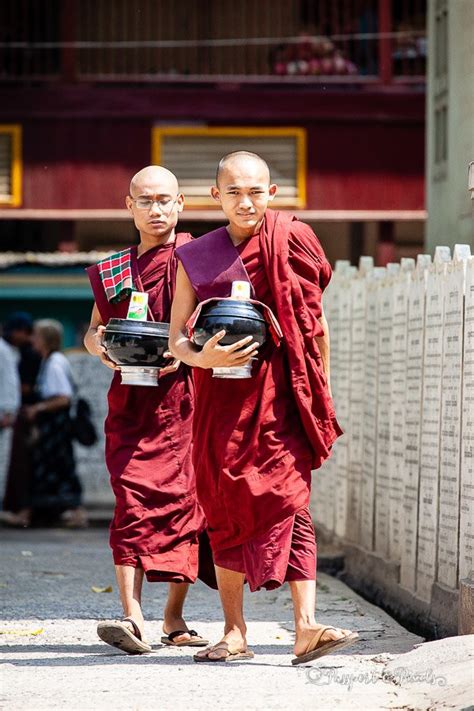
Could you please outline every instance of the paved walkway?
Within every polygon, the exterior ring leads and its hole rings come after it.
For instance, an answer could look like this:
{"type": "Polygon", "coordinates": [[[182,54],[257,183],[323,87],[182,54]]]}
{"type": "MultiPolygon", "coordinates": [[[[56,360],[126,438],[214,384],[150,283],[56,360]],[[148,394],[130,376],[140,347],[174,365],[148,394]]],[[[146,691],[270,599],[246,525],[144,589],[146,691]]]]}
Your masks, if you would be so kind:
{"type": "MultiPolygon", "coordinates": [[[[153,654],[136,657],[127,656],[101,643],[94,632],[97,621],[120,615],[106,530],[95,529],[79,532],[59,531],[3,531],[2,557],[0,643],[4,652],[0,672],[2,699],[0,708],[10,711],[131,711],[233,709],[245,710],[274,709],[464,709],[472,699],[473,637],[453,638],[425,644],[377,608],[362,599],[341,582],[321,573],[318,582],[319,621],[358,630],[361,643],[303,668],[290,666],[293,624],[290,595],[286,585],[274,592],[249,594],[245,597],[250,643],[257,656],[251,662],[214,665],[192,663],[191,649],[172,649],[159,645],[161,630],[160,620],[166,589],[162,584],[146,585],[144,605],[149,621],[145,635],[155,646],[153,654]],[[104,588],[113,586],[113,593],[91,591],[92,587],[104,588]]],[[[201,633],[216,642],[222,627],[217,594],[199,583],[190,592],[186,619],[201,633]]]]}

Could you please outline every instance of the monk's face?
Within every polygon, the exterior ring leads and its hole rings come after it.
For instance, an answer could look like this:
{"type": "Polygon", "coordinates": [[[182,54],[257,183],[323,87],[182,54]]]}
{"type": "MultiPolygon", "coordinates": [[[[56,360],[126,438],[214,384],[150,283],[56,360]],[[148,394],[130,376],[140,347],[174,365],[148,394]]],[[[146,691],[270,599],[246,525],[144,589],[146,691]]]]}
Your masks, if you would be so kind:
{"type": "Polygon", "coordinates": [[[166,237],[177,225],[179,212],[183,211],[184,197],[180,192],[176,180],[166,173],[158,171],[131,183],[130,194],[126,199],[126,205],[140,234],[145,234],[160,240],[166,237]]]}
{"type": "Polygon", "coordinates": [[[265,165],[259,161],[244,158],[229,162],[221,171],[217,185],[211,189],[211,193],[215,200],[219,202],[231,226],[241,234],[251,234],[260,226],[269,202],[273,199],[277,189],[276,184],[270,184],[268,170],[265,165]]]}

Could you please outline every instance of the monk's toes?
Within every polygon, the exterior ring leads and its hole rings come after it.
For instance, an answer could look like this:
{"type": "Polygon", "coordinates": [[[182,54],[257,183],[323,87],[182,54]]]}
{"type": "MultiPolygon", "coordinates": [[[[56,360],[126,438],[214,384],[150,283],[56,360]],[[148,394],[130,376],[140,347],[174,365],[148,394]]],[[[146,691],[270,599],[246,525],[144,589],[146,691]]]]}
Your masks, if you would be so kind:
{"type": "Polygon", "coordinates": [[[208,647],[207,649],[201,650],[194,655],[194,657],[196,657],[204,659],[208,658],[209,655],[212,650],[212,647],[208,647]]]}
{"type": "Polygon", "coordinates": [[[337,629],[337,636],[333,639],[342,639],[352,634],[352,631],[348,629],[344,629],[340,628],[341,629],[337,629]]]}
{"type": "Polygon", "coordinates": [[[351,634],[351,631],[344,629],[339,628],[335,629],[331,629],[326,631],[323,635],[323,641],[332,641],[341,639],[345,637],[349,634],[351,634]]]}
{"type": "Polygon", "coordinates": [[[217,648],[219,649],[214,649],[210,650],[207,656],[209,660],[217,661],[221,659],[223,659],[229,656],[229,651],[223,648],[217,648]]]}

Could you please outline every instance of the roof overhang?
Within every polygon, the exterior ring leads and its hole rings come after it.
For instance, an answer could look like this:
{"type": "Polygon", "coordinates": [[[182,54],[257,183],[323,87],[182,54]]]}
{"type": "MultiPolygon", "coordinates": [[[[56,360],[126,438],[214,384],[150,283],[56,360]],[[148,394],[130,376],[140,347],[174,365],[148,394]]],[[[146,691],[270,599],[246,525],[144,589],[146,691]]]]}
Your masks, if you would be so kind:
{"type": "MultiPolygon", "coordinates": [[[[427,217],[427,210],[291,210],[299,219],[309,222],[342,222],[415,221],[424,222],[427,217]]],[[[74,221],[130,221],[130,213],[124,209],[84,209],[72,210],[50,209],[13,209],[0,209],[0,220],[51,220],[74,221]]],[[[221,222],[226,221],[224,215],[220,210],[210,209],[185,209],[182,214],[180,220],[192,222],[221,222]]]]}

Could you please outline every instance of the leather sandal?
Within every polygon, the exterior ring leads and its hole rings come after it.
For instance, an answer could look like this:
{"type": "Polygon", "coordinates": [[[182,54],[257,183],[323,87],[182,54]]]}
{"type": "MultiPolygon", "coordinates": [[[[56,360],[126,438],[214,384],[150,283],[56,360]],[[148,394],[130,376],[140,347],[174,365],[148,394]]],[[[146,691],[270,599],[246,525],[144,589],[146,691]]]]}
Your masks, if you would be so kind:
{"type": "Polygon", "coordinates": [[[142,637],[139,627],[131,617],[126,617],[119,621],[107,621],[99,623],[97,627],[97,632],[100,639],[108,644],[117,648],[129,654],[142,654],[151,652],[153,647],[145,640],[142,637]],[[130,630],[125,623],[130,623],[133,629],[133,634],[130,630]]]}
{"type": "Polygon", "coordinates": [[[327,641],[321,644],[321,638],[324,632],[331,629],[336,630],[334,626],[322,626],[315,634],[307,646],[306,651],[301,655],[296,656],[291,660],[293,665],[307,663],[320,657],[348,646],[352,644],[359,639],[359,635],[353,632],[339,639],[327,641]]]}
{"type": "Polygon", "coordinates": [[[161,643],[170,646],[182,647],[186,646],[195,647],[204,647],[209,644],[209,640],[203,638],[194,630],[175,630],[168,635],[161,637],[161,643]],[[174,642],[175,638],[188,633],[192,638],[190,639],[174,642]]]}

